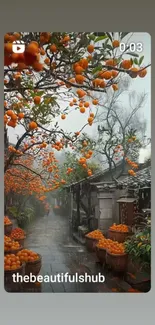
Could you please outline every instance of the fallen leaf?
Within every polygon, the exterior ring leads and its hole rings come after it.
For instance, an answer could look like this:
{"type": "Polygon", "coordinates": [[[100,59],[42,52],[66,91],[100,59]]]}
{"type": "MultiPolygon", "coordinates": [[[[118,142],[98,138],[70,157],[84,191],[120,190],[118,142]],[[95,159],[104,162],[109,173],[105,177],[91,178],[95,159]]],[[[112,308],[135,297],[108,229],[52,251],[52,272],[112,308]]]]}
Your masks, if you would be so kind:
{"type": "Polygon", "coordinates": [[[112,290],[111,288],[112,292],[118,292],[118,289],[116,288],[112,288],[112,290]]]}
{"type": "Polygon", "coordinates": [[[128,292],[140,293],[140,291],[136,289],[132,288],[131,288],[127,290],[129,291],[128,292]]]}

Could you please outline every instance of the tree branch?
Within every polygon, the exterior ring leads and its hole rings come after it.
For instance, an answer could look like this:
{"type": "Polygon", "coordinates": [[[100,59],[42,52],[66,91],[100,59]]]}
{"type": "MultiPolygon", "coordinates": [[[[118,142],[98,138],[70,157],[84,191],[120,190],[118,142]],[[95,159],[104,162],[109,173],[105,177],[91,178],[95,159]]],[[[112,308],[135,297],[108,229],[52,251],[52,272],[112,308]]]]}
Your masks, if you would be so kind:
{"type": "Polygon", "coordinates": [[[42,178],[41,174],[38,173],[25,165],[18,163],[13,163],[12,166],[20,166],[28,170],[38,176],[42,179],[42,178]]]}

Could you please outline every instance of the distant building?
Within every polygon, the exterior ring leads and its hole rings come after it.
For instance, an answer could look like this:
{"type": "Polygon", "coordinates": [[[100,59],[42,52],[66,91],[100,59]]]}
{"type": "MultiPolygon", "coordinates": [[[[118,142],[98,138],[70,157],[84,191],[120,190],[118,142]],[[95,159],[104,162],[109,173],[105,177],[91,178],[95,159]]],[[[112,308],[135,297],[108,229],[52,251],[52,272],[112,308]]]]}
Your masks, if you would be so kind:
{"type": "MultiPolygon", "coordinates": [[[[73,233],[77,234],[79,227],[84,226],[90,230],[99,228],[105,232],[106,232],[112,223],[120,223],[121,219],[118,199],[122,198],[126,198],[126,204],[128,205],[132,204],[132,208],[136,211],[140,211],[145,208],[150,208],[151,200],[151,162],[149,159],[145,164],[141,164],[135,177],[128,176],[128,169],[132,168],[126,164],[126,170],[122,176],[116,182],[111,179],[111,175],[108,169],[71,185],[66,187],[68,194],[70,204],[69,213],[73,233]]],[[[120,170],[120,165],[118,164],[115,176],[120,170]]],[[[129,222],[132,222],[130,218],[129,222]]],[[[132,211],[133,215],[134,211],[132,211]]]]}

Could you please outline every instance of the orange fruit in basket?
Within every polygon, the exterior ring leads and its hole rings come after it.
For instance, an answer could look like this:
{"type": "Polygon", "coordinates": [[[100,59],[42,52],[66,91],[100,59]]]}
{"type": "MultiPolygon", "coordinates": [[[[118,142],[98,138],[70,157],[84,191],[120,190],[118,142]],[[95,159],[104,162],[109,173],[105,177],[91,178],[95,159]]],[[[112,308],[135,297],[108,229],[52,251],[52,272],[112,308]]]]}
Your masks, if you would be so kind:
{"type": "Polygon", "coordinates": [[[116,225],[115,223],[108,229],[111,230],[122,232],[129,232],[129,227],[127,225],[123,224],[120,224],[116,225]]]}
{"type": "Polygon", "coordinates": [[[87,234],[86,237],[89,238],[98,240],[102,238],[104,238],[104,237],[101,231],[97,229],[98,230],[95,230],[87,234]]]}
{"type": "Polygon", "coordinates": [[[19,228],[14,228],[11,233],[11,238],[14,239],[24,239],[25,237],[25,231],[23,229],[19,228]]]}
{"type": "Polygon", "coordinates": [[[21,268],[21,263],[18,256],[17,256],[13,254],[9,254],[5,256],[4,259],[4,269],[5,271],[10,270],[15,270],[19,268],[20,266],[21,268]]]}
{"type": "Polygon", "coordinates": [[[8,243],[11,242],[11,238],[8,236],[4,235],[4,243],[8,243]]]}
{"type": "Polygon", "coordinates": [[[121,243],[119,243],[114,241],[110,244],[112,245],[109,245],[108,249],[109,253],[113,254],[117,254],[115,255],[119,254],[120,255],[125,253],[125,248],[123,244],[121,243]]]}
{"type": "Polygon", "coordinates": [[[7,216],[4,216],[4,225],[11,225],[12,224],[10,220],[7,216]]]}
{"type": "Polygon", "coordinates": [[[20,248],[21,247],[19,243],[20,242],[13,241],[10,237],[6,236],[4,236],[4,250],[7,251],[12,250],[16,250],[20,248]]]}
{"type": "Polygon", "coordinates": [[[20,261],[26,262],[31,261],[35,261],[39,259],[39,255],[37,253],[27,249],[25,249],[21,250],[21,251],[17,253],[18,258],[19,256],[20,261]]]}

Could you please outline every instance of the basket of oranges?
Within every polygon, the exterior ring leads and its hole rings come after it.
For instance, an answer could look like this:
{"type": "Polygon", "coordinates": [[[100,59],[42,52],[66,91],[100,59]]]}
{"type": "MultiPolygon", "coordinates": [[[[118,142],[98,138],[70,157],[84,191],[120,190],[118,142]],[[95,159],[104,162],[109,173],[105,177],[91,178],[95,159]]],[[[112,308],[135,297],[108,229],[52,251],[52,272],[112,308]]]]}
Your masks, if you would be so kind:
{"type": "Polygon", "coordinates": [[[12,241],[11,238],[5,235],[4,238],[4,252],[5,256],[7,254],[15,254],[19,252],[21,250],[22,250],[23,247],[18,243],[20,242],[12,241]]]}
{"type": "MultiPolygon", "coordinates": [[[[14,283],[13,278],[13,274],[17,274],[24,276],[25,272],[25,267],[24,263],[22,263],[17,255],[13,254],[8,254],[4,256],[4,277],[5,285],[9,284],[13,284],[14,283]]],[[[16,285],[17,287],[17,284],[16,285]]]]}
{"type": "Polygon", "coordinates": [[[101,239],[97,242],[96,247],[96,255],[100,263],[102,264],[106,262],[106,246],[107,248],[106,243],[107,239],[106,238],[102,238],[104,239],[101,239]]]}
{"type": "Polygon", "coordinates": [[[96,244],[97,244],[99,240],[104,238],[103,233],[98,229],[96,230],[95,230],[85,235],[86,241],[86,246],[88,251],[92,251],[91,252],[96,250],[96,244]]]}
{"type": "Polygon", "coordinates": [[[26,237],[26,234],[24,230],[20,228],[14,228],[11,232],[10,236],[12,240],[16,241],[17,242],[22,246],[24,246],[24,242],[26,237]]]}
{"type": "Polygon", "coordinates": [[[108,232],[108,236],[111,240],[116,241],[120,243],[123,243],[125,240],[126,242],[127,236],[128,238],[131,233],[130,229],[127,225],[123,224],[120,224],[116,225],[115,223],[109,228],[108,232]]]}
{"type": "Polygon", "coordinates": [[[125,248],[123,243],[120,243],[116,241],[113,241],[109,242],[109,245],[107,245],[106,256],[106,263],[116,272],[125,272],[127,268],[128,259],[128,255],[125,252],[125,248]]]}
{"type": "Polygon", "coordinates": [[[4,218],[4,234],[6,235],[10,235],[11,231],[12,231],[13,225],[10,219],[6,216],[4,218]]]}
{"type": "Polygon", "coordinates": [[[39,273],[42,265],[42,260],[41,255],[28,249],[23,249],[17,253],[17,257],[18,256],[21,263],[25,263],[25,275],[31,276],[30,275],[31,272],[33,276],[34,274],[36,277],[39,273]]]}

